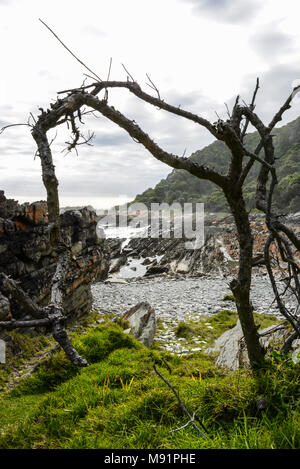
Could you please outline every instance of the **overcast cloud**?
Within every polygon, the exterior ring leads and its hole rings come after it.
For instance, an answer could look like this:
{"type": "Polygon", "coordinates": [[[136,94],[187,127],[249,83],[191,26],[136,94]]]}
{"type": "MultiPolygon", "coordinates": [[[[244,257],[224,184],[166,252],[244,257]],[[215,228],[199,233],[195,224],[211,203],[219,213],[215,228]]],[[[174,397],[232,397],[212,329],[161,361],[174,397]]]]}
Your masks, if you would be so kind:
{"type": "Polygon", "coordinates": [[[193,12],[202,16],[207,15],[214,20],[222,22],[235,23],[248,23],[259,13],[259,2],[256,0],[246,0],[248,1],[240,0],[181,0],[193,4],[193,12]]]}
{"type": "MultiPolygon", "coordinates": [[[[84,5],[77,0],[28,0],[21,2],[0,0],[0,42],[6,46],[1,50],[2,70],[0,78],[0,127],[14,123],[27,123],[29,114],[38,115],[38,107],[47,108],[56,97],[59,90],[76,87],[82,83],[86,71],[58,42],[37,19],[42,18],[85,63],[104,79],[107,75],[109,62],[113,59],[111,79],[126,80],[122,62],[146,92],[153,92],[146,84],[146,73],[150,74],[165,101],[196,113],[214,122],[218,115],[226,118],[225,102],[231,108],[237,95],[250,102],[257,75],[260,83],[256,110],[267,123],[291,91],[293,82],[300,78],[300,36],[298,23],[300,7],[296,0],[266,0],[262,2],[254,0],[147,0],[85,0],[84,5]]],[[[93,147],[80,147],[79,155],[62,152],[69,137],[67,129],[60,128],[52,147],[60,189],[61,205],[78,205],[91,204],[98,208],[109,207],[114,204],[132,200],[135,195],[156,184],[170,172],[170,168],[156,160],[121,129],[101,116],[97,119],[91,116],[84,119],[83,131],[95,131],[93,147]]],[[[125,90],[110,90],[109,103],[134,120],[163,148],[178,155],[188,155],[212,142],[213,138],[205,129],[140,101],[125,90]]],[[[8,197],[29,201],[45,199],[45,190],[41,180],[40,163],[28,126],[11,127],[0,135],[0,168],[2,177],[0,189],[4,189],[8,197]]],[[[294,105],[286,114],[282,125],[300,116],[300,100],[295,99],[294,105]]],[[[50,132],[49,139],[54,138],[55,132],[50,132]]]]}
{"type": "Polygon", "coordinates": [[[258,29],[249,39],[250,47],[252,47],[256,54],[261,57],[269,63],[274,64],[277,60],[281,61],[295,54],[296,50],[297,39],[280,29],[280,25],[272,23],[258,29]]]}

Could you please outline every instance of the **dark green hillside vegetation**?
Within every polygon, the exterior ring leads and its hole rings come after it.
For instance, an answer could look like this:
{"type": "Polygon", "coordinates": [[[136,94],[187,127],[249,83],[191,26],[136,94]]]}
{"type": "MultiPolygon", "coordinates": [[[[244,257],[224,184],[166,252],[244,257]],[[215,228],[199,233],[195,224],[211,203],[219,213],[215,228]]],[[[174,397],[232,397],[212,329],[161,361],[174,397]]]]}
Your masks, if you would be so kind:
{"type": "MultiPolygon", "coordinates": [[[[78,351],[89,360],[90,365],[86,368],[75,368],[66,358],[62,352],[58,352],[45,361],[31,377],[24,380],[10,392],[2,394],[0,398],[0,449],[41,448],[107,448],[111,449],[142,448],[160,449],[203,448],[300,448],[300,408],[299,365],[294,365],[288,357],[275,353],[269,360],[259,376],[254,378],[248,370],[231,372],[215,367],[213,359],[202,352],[184,358],[173,356],[158,350],[156,345],[150,350],[123,332],[121,327],[107,320],[105,324],[92,328],[82,334],[73,335],[73,341],[78,351]],[[187,423],[187,417],[183,413],[173,393],[153,370],[153,364],[175,388],[191,413],[196,412],[207,430],[205,439],[190,426],[179,431],[171,432],[187,423]],[[261,397],[267,400],[267,408],[261,412],[257,410],[254,400],[261,397]]],[[[236,313],[225,311],[203,320],[215,327],[215,332],[210,328],[209,344],[222,332],[235,324],[236,313]],[[222,320],[225,316],[226,324],[222,329],[222,320]]]]}
{"type": "MultiPolygon", "coordinates": [[[[286,211],[295,212],[300,211],[300,117],[294,121],[273,131],[275,150],[277,161],[277,174],[279,183],[274,196],[274,202],[277,207],[286,211]]],[[[222,191],[209,181],[199,179],[184,170],[173,170],[165,179],[160,181],[154,188],[150,188],[135,197],[135,202],[142,202],[148,205],[154,202],[160,203],[165,202],[171,204],[175,202],[204,202],[207,210],[221,212],[229,210],[222,191]]],[[[190,158],[200,164],[212,167],[225,174],[230,160],[230,152],[223,142],[216,141],[208,146],[192,154],[190,158]]],[[[244,189],[245,199],[249,207],[254,207],[254,201],[256,182],[260,164],[255,163],[248,177],[244,189]]],[[[259,141],[258,132],[246,135],[245,144],[249,149],[254,150],[259,141]]]]}

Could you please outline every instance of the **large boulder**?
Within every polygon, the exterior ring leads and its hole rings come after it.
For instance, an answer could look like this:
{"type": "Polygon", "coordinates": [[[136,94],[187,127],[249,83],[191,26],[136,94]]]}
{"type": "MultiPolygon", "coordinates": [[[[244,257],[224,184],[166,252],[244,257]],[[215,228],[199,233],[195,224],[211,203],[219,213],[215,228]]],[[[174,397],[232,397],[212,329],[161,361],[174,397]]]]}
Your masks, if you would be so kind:
{"type": "Polygon", "coordinates": [[[300,363],[300,339],[297,339],[293,341],[292,346],[292,351],[293,349],[292,356],[292,360],[295,364],[300,363]]]}
{"type": "MultiPolygon", "coordinates": [[[[233,272],[237,265],[237,259],[229,254],[220,234],[208,233],[205,239],[204,245],[196,249],[187,249],[187,238],[154,238],[150,237],[142,238],[132,238],[129,242],[127,248],[122,250],[122,254],[116,251],[115,256],[111,263],[111,272],[117,271],[122,264],[126,262],[126,257],[133,256],[133,252],[142,258],[142,265],[149,265],[145,275],[160,275],[165,273],[171,276],[176,276],[180,275],[189,276],[202,276],[208,274],[216,274],[233,272]],[[149,261],[151,257],[156,260],[149,261]]],[[[112,240],[107,240],[112,248],[112,240]]]]}
{"type": "Polygon", "coordinates": [[[154,338],[156,330],[156,318],[154,309],[146,302],[141,302],[136,305],[129,310],[124,314],[122,319],[129,322],[130,327],[126,332],[132,333],[138,340],[148,347],[152,345],[154,338]]]}
{"type": "MultiPolygon", "coordinates": [[[[240,321],[239,320],[233,328],[228,330],[217,339],[213,347],[206,350],[207,353],[217,353],[216,365],[229,369],[234,370],[241,368],[249,368],[250,364],[245,344],[244,337],[240,321]]],[[[259,331],[260,341],[261,346],[264,348],[266,352],[274,348],[278,348],[291,333],[286,325],[274,325],[259,331]]]]}
{"type": "Polygon", "coordinates": [[[234,328],[228,330],[219,337],[215,342],[214,346],[206,350],[207,353],[218,353],[218,356],[216,360],[216,364],[225,368],[236,369],[240,367],[240,342],[243,337],[243,333],[240,322],[239,320],[234,328]]]}

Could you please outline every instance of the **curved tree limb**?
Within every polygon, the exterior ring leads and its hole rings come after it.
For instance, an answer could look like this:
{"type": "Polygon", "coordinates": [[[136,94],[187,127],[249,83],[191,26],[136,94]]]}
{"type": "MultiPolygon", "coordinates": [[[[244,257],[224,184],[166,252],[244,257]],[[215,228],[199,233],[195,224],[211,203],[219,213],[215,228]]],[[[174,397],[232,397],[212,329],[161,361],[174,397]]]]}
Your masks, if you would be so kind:
{"type": "Polygon", "coordinates": [[[227,178],[219,173],[208,167],[199,165],[191,161],[187,158],[176,156],[161,149],[135,122],[128,119],[124,115],[107,104],[105,100],[100,100],[96,97],[89,94],[83,94],[78,99],[83,99],[85,104],[100,112],[103,115],[115,123],[120,127],[127,131],[132,138],[143,145],[156,159],[163,162],[176,169],[183,169],[200,178],[211,180],[221,187],[227,186],[227,178]]]}

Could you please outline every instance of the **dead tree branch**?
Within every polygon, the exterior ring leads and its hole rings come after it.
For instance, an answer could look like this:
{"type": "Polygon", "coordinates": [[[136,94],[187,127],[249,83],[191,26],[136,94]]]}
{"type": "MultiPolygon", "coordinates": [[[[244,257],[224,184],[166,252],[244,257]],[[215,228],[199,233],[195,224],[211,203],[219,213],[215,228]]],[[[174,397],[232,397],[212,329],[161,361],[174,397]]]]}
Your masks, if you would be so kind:
{"type": "Polygon", "coordinates": [[[101,82],[102,81],[100,77],[94,72],[83,62],[70,50],[56,34],[43,20],[39,19],[39,20],[54,36],[69,53],[94,76],[97,80],[101,82]]]}
{"type": "MultiPolygon", "coordinates": [[[[257,78],[256,83],[256,85],[253,94],[251,103],[249,107],[249,108],[253,113],[255,106],[255,102],[257,93],[259,89],[259,78],[257,78]]],[[[250,122],[249,118],[246,118],[245,124],[243,130],[242,129],[241,139],[243,142],[243,140],[245,136],[250,122]]]]}
{"type": "Polygon", "coordinates": [[[167,385],[172,391],[178,401],[180,406],[182,410],[187,416],[190,420],[185,425],[177,429],[171,431],[178,431],[188,426],[189,424],[192,425],[199,434],[206,439],[207,439],[206,435],[199,429],[195,423],[196,419],[207,433],[207,430],[195,413],[191,415],[181,400],[178,394],[174,388],[160,372],[156,369],[155,364],[153,367],[155,372],[167,385]]]}
{"type": "Polygon", "coordinates": [[[65,328],[65,318],[63,312],[64,282],[69,262],[67,254],[64,252],[60,257],[57,263],[56,271],[52,279],[51,297],[49,305],[42,308],[38,307],[16,282],[8,277],[4,274],[0,272],[0,289],[8,298],[12,298],[19,303],[23,310],[30,316],[36,318],[33,320],[26,320],[22,321],[14,320],[0,322],[0,330],[5,329],[9,330],[26,327],[49,327],[54,338],[64,350],[71,362],[77,366],[87,366],[87,361],[79,355],[72,345],[65,328]]]}

